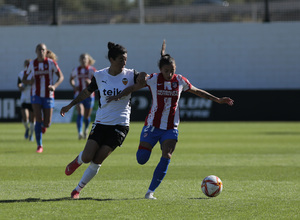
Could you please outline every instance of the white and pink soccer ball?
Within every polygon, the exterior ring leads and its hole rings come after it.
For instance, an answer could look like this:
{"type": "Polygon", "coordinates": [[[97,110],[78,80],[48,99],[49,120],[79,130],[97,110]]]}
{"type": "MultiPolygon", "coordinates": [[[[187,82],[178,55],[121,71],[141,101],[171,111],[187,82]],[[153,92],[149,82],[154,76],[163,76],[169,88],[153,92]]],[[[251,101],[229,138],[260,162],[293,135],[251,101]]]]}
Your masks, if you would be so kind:
{"type": "Polygon", "coordinates": [[[215,197],[219,195],[222,191],[223,187],[223,184],[220,178],[214,175],[211,175],[204,178],[201,184],[201,188],[204,194],[209,197],[215,197]]]}

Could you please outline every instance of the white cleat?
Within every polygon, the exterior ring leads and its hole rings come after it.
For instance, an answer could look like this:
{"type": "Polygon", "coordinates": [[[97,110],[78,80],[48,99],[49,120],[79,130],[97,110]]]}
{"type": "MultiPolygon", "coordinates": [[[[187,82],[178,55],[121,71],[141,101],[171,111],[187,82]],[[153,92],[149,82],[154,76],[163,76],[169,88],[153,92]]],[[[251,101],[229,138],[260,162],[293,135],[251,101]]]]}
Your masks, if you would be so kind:
{"type": "Polygon", "coordinates": [[[78,134],[78,139],[80,140],[84,138],[83,134],[81,133],[78,134]]]}
{"type": "Polygon", "coordinates": [[[151,192],[148,192],[147,194],[146,192],[145,199],[154,199],[152,200],[158,199],[152,195],[155,193],[151,192]]]}
{"type": "Polygon", "coordinates": [[[83,136],[84,139],[88,138],[89,134],[89,129],[88,128],[84,131],[83,136]]]}

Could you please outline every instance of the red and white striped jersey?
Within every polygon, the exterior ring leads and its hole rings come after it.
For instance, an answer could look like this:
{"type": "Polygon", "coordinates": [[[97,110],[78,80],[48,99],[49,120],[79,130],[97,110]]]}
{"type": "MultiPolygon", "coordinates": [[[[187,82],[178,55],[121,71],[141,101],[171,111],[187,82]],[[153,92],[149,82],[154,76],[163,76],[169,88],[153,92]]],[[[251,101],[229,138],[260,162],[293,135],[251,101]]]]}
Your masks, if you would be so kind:
{"type": "MultiPolygon", "coordinates": [[[[75,86],[78,86],[79,88],[80,89],[75,92],[75,96],[76,96],[83,90],[87,87],[86,80],[87,79],[92,79],[93,76],[96,71],[96,69],[92,66],[84,67],[80,66],[78,67],[73,69],[72,74],[71,72],[71,77],[74,78],[75,82],[75,86]]],[[[93,93],[92,92],[91,97],[93,97],[96,95],[93,93]]]]}
{"type": "Polygon", "coordinates": [[[145,126],[149,125],[165,130],[170,129],[177,128],[180,120],[179,115],[179,107],[178,105],[180,97],[182,91],[187,91],[192,87],[191,83],[184,77],[178,74],[174,74],[171,80],[164,80],[162,73],[152,73],[146,82],[152,94],[152,106],[145,121],[145,126]]]}
{"type": "Polygon", "coordinates": [[[45,57],[45,61],[40,62],[36,59],[30,62],[30,63],[27,70],[28,77],[26,78],[29,80],[33,78],[34,78],[34,82],[32,86],[31,95],[36,95],[42,97],[50,98],[54,98],[54,91],[50,91],[48,87],[49,85],[53,85],[54,84],[53,79],[53,75],[54,73],[58,73],[60,70],[56,62],[51,59],[45,57]]]}

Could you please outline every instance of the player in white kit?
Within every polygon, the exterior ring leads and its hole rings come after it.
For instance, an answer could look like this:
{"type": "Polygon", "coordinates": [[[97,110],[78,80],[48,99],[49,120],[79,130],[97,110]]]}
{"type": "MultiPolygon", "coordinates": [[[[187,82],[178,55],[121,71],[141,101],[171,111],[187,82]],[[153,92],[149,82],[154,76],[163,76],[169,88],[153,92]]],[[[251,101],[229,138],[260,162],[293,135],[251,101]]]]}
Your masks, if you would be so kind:
{"type": "MultiPolygon", "coordinates": [[[[89,85],[94,74],[96,70],[92,65],[94,65],[95,61],[88,53],[82,53],[79,58],[80,66],[74,68],[71,74],[70,79],[70,83],[74,90],[74,98],[83,90],[89,85]]],[[[95,93],[92,93],[91,96],[76,105],[77,113],[77,118],[76,123],[78,134],[78,139],[86,138],[90,122],[90,118],[93,108],[95,100],[95,93]],[[83,127],[83,121],[84,123],[84,130],[83,127]]]]}
{"type": "Polygon", "coordinates": [[[108,101],[117,100],[115,101],[122,100],[121,98],[144,86],[148,86],[152,95],[152,106],[146,119],[141,134],[139,147],[136,155],[138,163],[142,165],[146,163],[149,159],[151,154],[152,149],[159,141],[161,146],[162,154],[160,161],[155,169],[151,183],[145,195],[145,199],[156,199],[153,195],[155,190],[162,181],[166,174],[173,151],[174,152],[178,137],[179,113],[179,101],[181,92],[186,91],[203,98],[209,99],[220,104],[224,104],[233,105],[233,100],[227,97],[218,98],[205,91],[194,87],[184,76],[175,73],[176,68],[175,61],[169,54],[165,54],[165,40],[162,47],[160,63],[159,64],[160,73],[154,73],[147,77],[146,82],[138,81],[145,84],[138,84],[128,87],[115,97],[109,97],[108,101]]]}
{"type": "Polygon", "coordinates": [[[63,107],[60,112],[63,117],[70,108],[90,96],[94,91],[98,90],[99,94],[99,107],[97,111],[95,121],[92,127],[84,149],[71,163],[67,165],[65,172],[66,175],[70,175],[83,163],[90,163],[90,164],[84,173],[76,188],[71,192],[71,198],[78,199],[80,192],[85,186],[98,172],[103,161],[119,146],[121,146],[129,130],[130,116],[131,110],[130,101],[131,95],[126,96],[118,102],[107,103],[106,99],[107,97],[116,95],[128,86],[134,85],[138,79],[137,78],[143,75],[145,77],[145,73],[138,74],[135,70],[125,68],[127,57],[127,51],[123,46],[109,42],[108,45],[108,58],[110,62],[111,66],[95,72],[90,84],[68,105],[63,107]]]}
{"type": "Polygon", "coordinates": [[[25,73],[26,75],[26,70],[31,60],[32,59],[26,59],[24,62],[24,66],[25,70],[21,71],[18,75],[18,81],[17,85],[21,93],[20,101],[21,103],[21,107],[22,121],[24,125],[25,129],[25,133],[24,135],[25,139],[29,139],[30,141],[34,141],[33,132],[34,134],[34,126],[35,120],[31,103],[31,86],[29,85],[23,84],[22,81],[25,73]]]}

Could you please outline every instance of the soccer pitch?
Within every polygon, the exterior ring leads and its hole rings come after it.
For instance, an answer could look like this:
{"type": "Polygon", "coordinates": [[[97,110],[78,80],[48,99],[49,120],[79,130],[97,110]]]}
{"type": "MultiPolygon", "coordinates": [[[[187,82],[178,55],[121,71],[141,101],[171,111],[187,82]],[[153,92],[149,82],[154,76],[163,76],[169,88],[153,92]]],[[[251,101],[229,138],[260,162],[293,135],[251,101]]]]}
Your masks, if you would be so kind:
{"type": "Polygon", "coordinates": [[[85,141],[77,139],[76,124],[52,124],[43,137],[44,152],[37,155],[35,142],[24,141],[24,126],[20,123],[0,123],[0,219],[217,219],[300,219],[300,122],[182,122],[179,127],[179,141],[170,163],[167,175],[154,194],[157,200],[145,200],[144,196],[152,177],[153,172],[161,156],[160,146],[156,145],[147,164],[142,166],[136,162],[135,155],[138,146],[140,133],[143,123],[131,123],[129,134],[122,147],[113,152],[102,165],[98,174],[81,192],[79,200],[70,200],[70,193],[76,186],[87,166],[83,165],[70,176],[64,174],[65,166],[76,157],[85,145],[85,141]],[[222,179],[224,186],[223,191],[217,198],[208,198],[201,191],[201,180],[208,175],[216,175],[222,179]]]}

